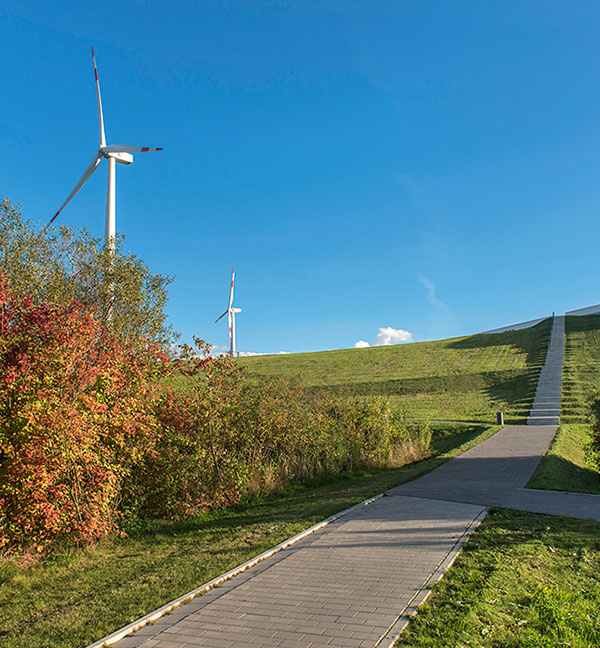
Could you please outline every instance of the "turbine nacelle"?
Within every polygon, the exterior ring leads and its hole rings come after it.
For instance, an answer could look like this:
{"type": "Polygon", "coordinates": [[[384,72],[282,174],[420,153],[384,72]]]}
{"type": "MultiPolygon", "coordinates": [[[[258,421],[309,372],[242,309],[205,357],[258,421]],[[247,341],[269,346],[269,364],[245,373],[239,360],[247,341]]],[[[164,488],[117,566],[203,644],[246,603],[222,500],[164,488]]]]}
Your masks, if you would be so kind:
{"type": "Polygon", "coordinates": [[[100,151],[104,157],[109,158],[113,158],[117,162],[121,164],[129,165],[133,163],[134,159],[133,155],[129,153],[123,152],[106,152],[101,147],[100,151]]]}

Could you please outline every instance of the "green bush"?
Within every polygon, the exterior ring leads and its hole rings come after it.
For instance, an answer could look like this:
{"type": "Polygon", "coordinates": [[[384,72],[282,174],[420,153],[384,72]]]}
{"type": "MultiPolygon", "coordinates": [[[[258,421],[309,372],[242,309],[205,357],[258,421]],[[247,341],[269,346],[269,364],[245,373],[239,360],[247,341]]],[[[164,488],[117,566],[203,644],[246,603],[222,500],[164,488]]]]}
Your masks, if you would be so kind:
{"type": "Polygon", "coordinates": [[[590,437],[590,440],[586,448],[588,460],[597,469],[599,478],[600,478],[600,398],[596,398],[591,405],[591,411],[593,420],[590,437]]]}
{"type": "Polygon", "coordinates": [[[172,341],[176,336],[168,324],[165,309],[167,301],[167,288],[172,279],[152,272],[142,260],[125,251],[123,236],[117,236],[114,252],[105,246],[103,240],[92,237],[87,230],[62,225],[43,229],[23,217],[19,208],[3,198],[0,202],[0,271],[6,278],[13,294],[28,295],[35,304],[67,304],[74,300],[81,304],[114,333],[119,333],[130,345],[149,340],[163,344],[172,341]]]}
{"type": "Polygon", "coordinates": [[[178,389],[168,388],[157,411],[161,431],[156,445],[135,470],[124,487],[123,508],[143,516],[181,517],[235,502],[244,495],[269,490],[291,482],[368,467],[396,467],[423,457],[428,453],[432,430],[426,424],[405,425],[384,397],[365,402],[309,390],[294,382],[282,379],[266,380],[260,383],[248,383],[234,360],[227,356],[211,359],[204,344],[199,342],[197,357],[190,355],[179,365],[185,376],[178,389]]]}

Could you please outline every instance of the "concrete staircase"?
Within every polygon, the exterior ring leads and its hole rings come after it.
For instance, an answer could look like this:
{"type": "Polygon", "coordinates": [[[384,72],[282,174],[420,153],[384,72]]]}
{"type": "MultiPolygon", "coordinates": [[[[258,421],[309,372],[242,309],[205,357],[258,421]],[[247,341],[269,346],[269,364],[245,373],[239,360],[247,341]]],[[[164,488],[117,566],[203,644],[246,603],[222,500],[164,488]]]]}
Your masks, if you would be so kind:
{"type": "Polygon", "coordinates": [[[533,405],[527,421],[527,425],[558,425],[560,410],[562,382],[562,374],[564,358],[565,316],[555,316],[553,320],[550,340],[545,363],[540,373],[533,405]]]}

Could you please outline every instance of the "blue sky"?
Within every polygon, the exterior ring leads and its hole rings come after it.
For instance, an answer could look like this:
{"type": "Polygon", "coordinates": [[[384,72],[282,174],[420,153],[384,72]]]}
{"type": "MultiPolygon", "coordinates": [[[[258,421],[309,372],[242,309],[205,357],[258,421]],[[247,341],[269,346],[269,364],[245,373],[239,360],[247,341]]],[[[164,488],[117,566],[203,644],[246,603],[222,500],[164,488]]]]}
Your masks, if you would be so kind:
{"type": "MultiPolygon", "coordinates": [[[[235,305],[243,309],[237,320],[239,350],[250,352],[302,351],[351,347],[359,340],[376,344],[380,328],[408,331],[415,341],[460,335],[600,302],[598,243],[600,239],[600,5],[596,2],[431,1],[309,2],[198,1],[0,2],[0,85],[3,97],[0,124],[0,193],[21,204],[26,216],[45,223],[56,211],[85,169],[97,148],[97,122],[90,44],[96,48],[108,142],[165,147],[163,152],[137,155],[134,165],[117,169],[117,227],[126,237],[126,246],[159,273],[175,275],[168,309],[173,326],[188,340],[194,333],[216,345],[227,345],[226,324],[213,322],[226,306],[232,265],[237,268],[235,305]]],[[[65,223],[85,226],[98,236],[103,236],[107,168],[104,164],[60,216],[65,223]]],[[[384,334],[380,342],[403,338],[384,334]]]]}

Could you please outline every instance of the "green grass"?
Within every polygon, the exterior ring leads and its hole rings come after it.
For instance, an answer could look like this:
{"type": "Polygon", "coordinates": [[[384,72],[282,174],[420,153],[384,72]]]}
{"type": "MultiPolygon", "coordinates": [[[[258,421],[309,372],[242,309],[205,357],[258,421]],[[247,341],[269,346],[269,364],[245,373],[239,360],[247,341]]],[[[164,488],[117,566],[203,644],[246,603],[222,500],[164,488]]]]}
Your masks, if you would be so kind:
{"type": "Polygon", "coordinates": [[[590,426],[582,424],[561,425],[548,451],[540,463],[535,473],[528,484],[529,488],[580,492],[600,494],[600,475],[592,463],[588,461],[585,449],[590,437],[590,426]]]}
{"type": "Polygon", "coordinates": [[[268,496],[257,497],[238,506],[210,513],[184,523],[161,521],[145,523],[130,531],[129,537],[123,540],[103,543],[85,550],[75,551],[41,564],[24,567],[4,559],[0,561],[0,645],[4,648],[64,648],[88,644],[328,516],[375,494],[421,475],[493,434],[498,427],[472,426],[443,426],[436,430],[430,458],[395,470],[370,472],[320,480],[286,489],[268,496]]]}
{"type": "Polygon", "coordinates": [[[563,373],[563,380],[561,410],[561,421],[566,423],[589,422],[589,399],[600,386],[600,315],[572,316],[566,318],[565,327],[566,331],[565,362],[563,373]]]}
{"type": "Polygon", "coordinates": [[[435,588],[431,596],[395,645],[415,648],[553,648],[560,646],[587,648],[600,644],[600,523],[509,511],[492,510],[468,543],[453,567],[435,588]]]}
{"type": "Polygon", "coordinates": [[[309,387],[337,390],[352,396],[365,397],[380,395],[388,396],[410,419],[492,422],[496,411],[504,411],[507,422],[522,422],[531,408],[540,369],[545,359],[550,329],[550,319],[529,329],[498,334],[484,334],[438,341],[362,349],[354,349],[285,355],[242,358],[238,361],[252,381],[275,376],[296,378],[309,387]]]}

